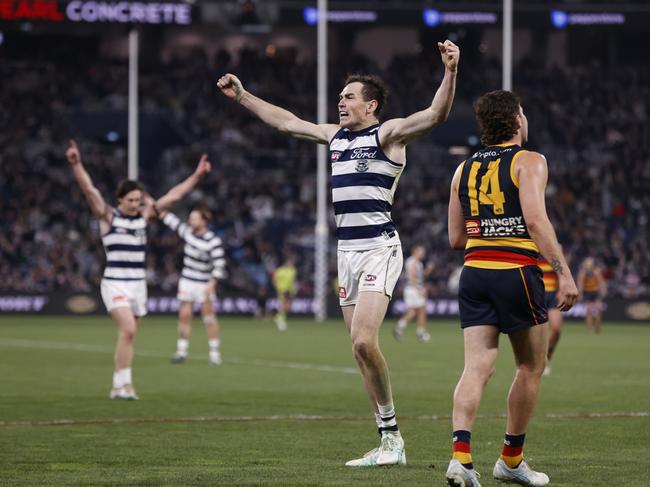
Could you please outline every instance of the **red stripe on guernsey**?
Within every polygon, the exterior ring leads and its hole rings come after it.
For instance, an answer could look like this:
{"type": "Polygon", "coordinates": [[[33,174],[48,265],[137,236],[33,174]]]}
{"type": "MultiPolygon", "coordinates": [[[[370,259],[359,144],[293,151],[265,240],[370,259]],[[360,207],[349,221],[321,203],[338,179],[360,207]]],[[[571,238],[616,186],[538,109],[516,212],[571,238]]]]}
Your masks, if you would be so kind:
{"type": "Polygon", "coordinates": [[[456,441],[457,442],[454,442],[452,447],[454,452],[472,453],[471,452],[470,444],[465,442],[460,441],[456,441]]]}
{"type": "Polygon", "coordinates": [[[508,446],[504,445],[502,452],[502,456],[515,457],[521,455],[521,454],[523,450],[523,445],[522,445],[515,447],[508,446]]]}
{"type": "Polygon", "coordinates": [[[475,250],[465,255],[465,262],[474,260],[504,262],[526,266],[531,265],[537,265],[537,259],[534,257],[512,252],[497,250],[475,250]]]}

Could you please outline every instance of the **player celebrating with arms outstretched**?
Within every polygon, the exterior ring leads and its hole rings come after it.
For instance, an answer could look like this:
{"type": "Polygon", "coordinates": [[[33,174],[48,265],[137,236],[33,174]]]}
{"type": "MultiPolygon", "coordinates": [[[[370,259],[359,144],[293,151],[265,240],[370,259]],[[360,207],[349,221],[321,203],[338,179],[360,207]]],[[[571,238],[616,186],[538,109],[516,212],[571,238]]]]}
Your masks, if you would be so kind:
{"type": "Polygon", "coordinates": [[[402,253],[399,235],[391,216],[392,203],[398,181],[406,163],[406,146],[446,120],[451,109],[455,91],[456,75],[460,51],[456,45],[449,40],[437,44],[445,67],[444,76],[430,106],[405,118],[393,119],[380,123],[378,118],[387,98],[387,89],[379,77],[368,75],[354,75],[347,78],[338,102],[339,124],[314,124],[301,119],[288,111],[265,101],[246,91],[236,76],[227,74],[219,79],[217,85],[224,95],[234,100],[259,117],[265,123],[287,135],[321,144],[329,144],[332,175],[331,179],[333,204],[337,228],[339,296],[345,322],[352,340],[353,353],[361,372],[381,436],[380,446],[367,453],[364,457],[347,462],[347,466],[365,466],[405,464],[404,442],[398,430],[387,364],[379,347],[378,336],[392,293],[402,269],[402,253]]]}
{"type": "Polygon", "coordinates": [[[119,183],[117,191],[117,207],[110,207],[93,183],[82,162],[80,152],[75,142],[71,140],[66,155],[76,179],[94,216],[99,220],[99,228],[106,255],[106,265],[101,283],[101,295],[107,310],[117,325],[118,337],[115,351],[113,383],[109,398],[131,400],[139,399],[133,387],[131,368],[134,354],[134,342],[140,320],[146,313],[147,290],[145,278],[146,242],[146,229],[148,220],[155,217],[157,212],[164,211],[193,189],[211,167],[206,155],[201,158],[194,173],[155,202],[149,197],[145,198],[144,187],[139,181],[124,180],[119,183]]]}

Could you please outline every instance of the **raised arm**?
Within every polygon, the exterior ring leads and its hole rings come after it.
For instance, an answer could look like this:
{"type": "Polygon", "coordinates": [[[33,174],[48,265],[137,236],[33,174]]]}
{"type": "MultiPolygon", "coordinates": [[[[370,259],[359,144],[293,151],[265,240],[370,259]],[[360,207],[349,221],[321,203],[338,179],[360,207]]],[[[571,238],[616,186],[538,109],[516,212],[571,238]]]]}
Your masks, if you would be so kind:
{"type": "Polygon", "coordinates": [[[215,281],[220,280],[226,277],[226,270],[225,268],[226,264],[225,257],[225,253],[220,238],[215,237],[215,245],[210,252],[210,256],[212,260],[213,269],[211,273],[212,277],[215,281]]]}
{"type": "Polygon", "coordinates": [[[448,237],[451,248],[459,250],[465,249],[467,241],[467,236],[463,213],[458,192],[460,178],[464,162],[458,166],[452,179],[450,191],[450,196],[448,212],[448,237]]]}
{"type": "Polygon", "coordinates": [[[548,174],[546,159],[540,154],[535,152],[525,152],[516,160],[515,175],[519,182],[519,197],[525,222],[532,239],[558,275],[558,308],[563,311],[570,309],[578,298],[578,290],[563,254],[552,225],[547,215],[545,204],[545,191],[548,174]]]}
{"type": "MultiPolygon", "coordinates": [[[[211,169],[211,164],[206,154],[203,154],[193,174],[183,181],[172,188],[163,196],[157,200],[156,199],[154,210],[161,212],[165,211],[191,191],[196,185],[211,169]]],[[[144,214],[145,218],[151,218],[155,216],[145,208],[144,214]]]]}
{"type": "Polygon", "coordinates": [[[187,224],[181,222],[179,218],[173,213],[169,211],[163,211],[160,215],[163,223],[167,226],[173,231],[177,233],[184,240],[188,229],[187,224]]]}
{"type": "Polygon", "coordinates": [[[75,178],[84,195],[89,206],[93,214],[96,218],[109,224],[112,219],[112,214],[110,206],[106,202],[98,190],[94,185],[89,175],[85,169],[82,162],[80,152],[76,143],[74,140],[70,140],[70,145],[66,152],[66,157],[72,169],[75,178]]]}
{"type": "Polygon", "coordinates": [[[245,90],[240,80],[234,74],[226,74],[217,80],[217,86],[224,95],[240,104],[257,116],[268,125],[283,133],[300,139],[322,144],[327,144],[339,129],[338,125],[328,124],[315,124],[301,119],[287,110],[267,102],[245,90]]]}
{"type": "Polygon", "coordinates": [[[379,135],[383,145],[395,143],[406,144],[426,134],[435,127],[446,121],[450,112],[455,94],[457,71],[460,53],[459,47],[447,39],[444,43],[438,42],[438,46],[445,69],[444,77],[436,93],[430,106],[405,118],[401,118],[389,120],[382,124],[379,135]]]}

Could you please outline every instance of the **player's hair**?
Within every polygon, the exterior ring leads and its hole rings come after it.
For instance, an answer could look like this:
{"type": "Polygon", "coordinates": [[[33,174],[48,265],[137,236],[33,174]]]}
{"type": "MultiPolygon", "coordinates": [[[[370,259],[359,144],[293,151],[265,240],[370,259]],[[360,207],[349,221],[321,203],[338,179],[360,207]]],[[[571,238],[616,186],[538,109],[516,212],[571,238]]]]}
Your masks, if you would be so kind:
{"type": "Polygon", "coordinates": [[[205,222],[209,223],[212,219],[213,218],[213,214],[211,210],[209,209],[207,205],[203,204],[199,204],[192,209],[192,211],[197,211],[201,216],[203,218],[205,222]]]}
{"type": "Polygon", "coordinates": [[[386,103],[388,97],[389,91],[382,79],[375,75],[361,74],[349,74],[346,79],[344,84],[347,85],[354,82],[359,82],[363,85],[362,89],[362,93],[364,101],[369,101],[373,100],[377,101],[377,107],[374,114],[378,117],[386,103]]]}
{"type": "Polygon", "coordinates": [[[478,99],[474,106],[475,115],[478,123],[481,135],[481,143],[488,146],[502,143],[508,141],[516,134],[520,127],[520,125],[516,118],[519,113],[521,102],[520,97],[511,91],[497,90],[485,94],[478,99]]]}
{"type": "Polygon", "coordinates": [[[127,194],[132,191],[137,190],[144,192],[144,187],[142,183],[138,181],[125,179],[119,182],[116,192],[116,197],[118,200],[122,198],[127,194]]]}

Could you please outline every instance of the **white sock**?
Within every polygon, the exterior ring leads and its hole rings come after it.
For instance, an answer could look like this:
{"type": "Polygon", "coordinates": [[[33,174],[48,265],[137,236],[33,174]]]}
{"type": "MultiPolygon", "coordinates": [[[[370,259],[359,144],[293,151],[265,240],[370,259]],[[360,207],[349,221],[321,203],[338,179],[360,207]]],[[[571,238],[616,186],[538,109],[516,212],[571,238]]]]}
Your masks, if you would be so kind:
{"type": "Polygon", "coordinates": [[[189,346],[189,340],[184,338],[179,338],[177,341],[177,353],[184,356],[188,354],[187,353],[189,346]]]}
{"type": "Polygon", "coordinates": [[[114,371],[113,378],[113,388],[118,389],[116,388],[121,388],[124,384],[121,376],[120,371],[114,371]]]}
{"type": "Polygon", "coordinates": [[[397,326],[399,329],[403,329],[406,328],[407,324],[407,322],[403,319],[399,319],[401,320],[398,320],[397,326]]]}
{"type": "Polygon", "coordinates": [[[398,432],[396,417],[393,402],[385,405],[378,405],[380,419],[380,423],[379,427],[380,431],[385,432],[385,431],[398,432]]]}
{"type": "Polygon", "coordinates": [[[211,351],[218,351],[220,346],[220,340],[218,339],[208,340],[209,347],[211,351]]]}
{"type": "Polygon", "coordinates": [[[117,372],[120,376],[122,383],[122,385],[128,385],[132,384],[132,373],[131,368],[124,368],[126,369],[121,369],[117,372]]]}

